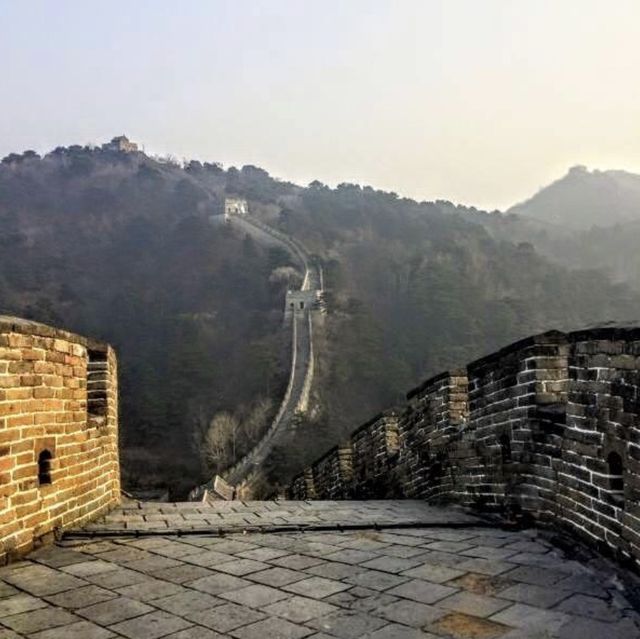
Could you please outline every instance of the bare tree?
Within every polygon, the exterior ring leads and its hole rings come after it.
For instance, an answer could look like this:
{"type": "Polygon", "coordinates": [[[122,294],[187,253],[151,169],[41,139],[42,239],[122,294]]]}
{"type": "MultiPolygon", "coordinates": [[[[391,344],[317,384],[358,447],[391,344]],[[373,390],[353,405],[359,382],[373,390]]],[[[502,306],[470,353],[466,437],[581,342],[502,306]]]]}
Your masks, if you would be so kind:
{"type": "Polygon", "coordinates": [[[214,471],[218,472],[235,461],[236,453],[237,438],[239,429],[239,422],[234,416],[226,412],[220,412],[211,421],[203,441],[202,454],[206,464],[214,471]]]}

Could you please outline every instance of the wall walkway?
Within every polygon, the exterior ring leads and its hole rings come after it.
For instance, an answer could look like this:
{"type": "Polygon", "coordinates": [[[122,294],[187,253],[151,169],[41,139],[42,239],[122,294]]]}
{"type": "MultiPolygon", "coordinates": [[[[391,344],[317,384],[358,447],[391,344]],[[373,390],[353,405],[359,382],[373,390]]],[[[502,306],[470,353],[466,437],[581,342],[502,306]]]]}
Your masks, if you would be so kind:
{"type": "MultiPolygon", "coordinates": [[[[286,301],[284,330],[291,330],[291,363],[288,385],[278,411],[266,433],[251,451],[224,474],[226,481],[233,485],[244,483],[243,493],[250,493],[250,487],[256,471],[263,463],[274,446],[284,441],[290,436],[296,414],[307,410],[309,395],[313,380],[314,358],[313,344],[312,313],[322,309],[322,274],[320,268],[314,261],[304,246],[296,240],[249,215],[235,215],[229,217],[230,223],[248,233],[259,242],[280,246],[289,252],[299,263],[303,270],[303,282],[299,291],[289,291],[286,301]]],[[[195,498],[202,498],[203,491],[196,491],[195,498]]]]}

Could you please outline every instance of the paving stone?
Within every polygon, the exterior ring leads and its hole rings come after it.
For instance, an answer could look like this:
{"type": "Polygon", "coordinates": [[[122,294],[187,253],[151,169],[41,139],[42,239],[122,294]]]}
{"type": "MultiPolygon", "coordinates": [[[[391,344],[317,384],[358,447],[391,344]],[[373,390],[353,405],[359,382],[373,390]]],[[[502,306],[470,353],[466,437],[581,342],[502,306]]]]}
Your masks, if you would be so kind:
{"type": "Polygon", "coordinates": [[[253,608],[260,608],[267,605],[288,597],[288,595],[280,590],[259,584],[255,584],[236,590],[220,594],[220,597],[253,608]]]}
{"type": "Polygon", "coordinates": [[[204,552],[201,548],[188,544],[177,542],[170,542],[168,543],[153,549],[153,553],[163,556],[173,558],[179,558],[204,552]]]}
{"type": "Polygon", "coordinates": [[[620,620],[621,616],[620,612],[607,604],[607,602],[601,599],[581,594],[575,594],[561,602],[555,609],[576,616],[593,618],[598,620],[611,622],[620,620]]]}
{"type": "MultiPolygon", "coordinates": [[[[422,558],[422,563],[427,562],[431,564],[441,565],[452,568],[457,568],[461,563],[461,556],[452,553],[448,553],[440,551],[423,551],[423,554],[415,558],[422,558]]],[[[486,560],[478,559],[467,559],[466,561],[479,561],[483,562],[486,560]]],[[[510,563],[510,567],[514,567],[514,565],[510,563]]]]}
{"type": "Polygon", "coordinates": [[[165,597],[153,600],[153,606],[178,615],[183,615],[187,613],[210,609],[225,603],[224,601],[211,595],[202,592],[186,589],[183,592],[165,597]]]}
{"type": "Polygon", "coordinates": [[[513,550],[518,553],[523,552],[539,554],[547,553],[549,550],[549,546],[542,542],[525,540],[511,541],[508,545],[504,546],[506,549],[513,550]]]}
{"type": "Polygon", "coordinates": [[[462,551],[460,555],[482,558],[490,560],[502,560],[507,559],[518,553],[511,549],[491,546],[472,546],[474,547],[462,551]]]}
{"type": "Polygon", "coordinates": [[[337,581],[320,577],[312,577],[282,587],[283,589],[293,593],[317,599],[321,599],[327,596],[350,588],[352,584],[347,584],[337,581]]]}
{"type": "Polygon", "coordinates": [[[419,628],[447,614],[445,610],[429,605],[403,599],[393,603],[375,608],[371,612],[390,621],[399,623],[417,628],[419,628]]]}
{"type": "Polygon", "coordinates": [[[100,558],[95,560],[87,561],[73,564],[62,568],[62,571],[78,577],[83,577],[87,575],[91,575],[116,570],[120,567],[117,564],[101,560],[100,558]]]}
{"type": "MultiPolygon", "coordinates": [[[[349,607],[352,610],[362,612],[372,612],[381,607],[381,606],[394,604],[401,601],[405,601],[394,596],[379,592],[378,593],[364,597],[356,597],[349,607]]],[[[348,594],[348,590],[347,592],[343,594],[348,594]]]]}
{"type": "Polygon", "coordinates": [[[269,605],[262,609],[270,615],[281,617],[293,622],[300,623],[306,622],[312,619],[327,615],[338,610],[335,606],[325,602],[298,596],[293,596],[269,605]]]}
{"type": "Polygon", "coordinates": [[[488,617],[497,612],[511,605],[509,601],[502,600],[464,591],[455,594],[438,602],[438,606],[477,617],[488,617]]]}
{"type": "Polygon", "coordinates": [[[335,562],[324,562],[318,565],[307,568],[304,572],[329,579],[340,580],[354,574],[354,568],[352,565],[335,562]]]}
{"type": "Polygon", "coordinates": [[[85,580],[94,584],[107,588],[115,589],[129,585],[141,583],[150,579],[149,575],[124,568],[120,568],[119,570],[100,573],[92,575],[88,575],[84,577],[85,580]]]}
{"type": "Polygon", "coordinates": [[[6,583],[0,581],[0,598],[6,597],[20,593],[20,591],[6,583]]]}
{"type": "Polygon", "coordinates": [[[24,639],[23,636],[7,628],[0,628],[0,639],[24,639]]]}
{"type": "Polygon", "coordinates": [[[236,556],[243,558],[266,562],[270,560],[279,558],[287,555],[288,551],[275,548],[269,548],[261,547],[255,549],[238,553],[236,556]]]}
{"type": "Polygon", "coordinates": [[[232,560],[215,566],[215,570],[239,576],[243,576],[269,568],[269,564],[249,559],[230,558],[232,560]]]}
{"type": "Polygon", "coordinates": [[[151,559],[155,556],[153,554],[137,548],[121,545],[101,554],[95,555],[102,560],[123,565],[133,561],[140,561],[146,559],[151,559]]]}
{"type": "Polygon", "coordinates": [[[259,622],[238,628],[232,631],[231,634],[239,639],[300,639],[313,634],[313,630],[290,622],[286,620],[270,618],[259,622]]]}
{"type": "Polygon", "coordinates": [[[476,594],[492,596],[503,591],[514,584],[514,582],[503,577],[499,576],[493,576],[470,572],[448,582],[447,585],[457,587],[476,594]]]}
{"type": "Polygon", "coordinates": [[[339,546],[338,546],[317,542],[308,542],[304,541],[296,544],[293,547],[297,553],[306,554],[311,556],[322,557],[342,550],[339,546]]]}
{"type": "Polygon", "coordinates": [[[472,545],[466,542],[444,541],[437,541],[423,545],[429,550],[441,551],[451,553],[461,553],[462,551],[470,549],[472,545]]]}
{"type": "Polygon", "coordinates": [[[381,541],[394,545],[409,546],[420,546],[424,543],[424,539],[414,537],[409,535],[405,535],[394,533],[390,533],[386,532],[379,535],[381,541]]]}
{"type": "MultiPolygon", "coordinates": [[[[510,631],[509,627],[495,621],[476,617],[458,612],[452,612],[427,625],[425,629],[433,633],[438,637],[444,637],[456,639],[504,639],[506,633],[510,631]]],[[[551,639],[548,637],[537,637],[537,639],[551,639]]]]}
{"type": "Polygon", "coordinates": [[[549,608],[572,595],[571,591],[558,588],[551,586],[540,586],[529,584],[517,583],[499,593],[499,597],[542,608],[549,608]]]}
{"type": "Polygon", "coordinates": [[[152,611],[153,609],[145,603],[132,599],[121,596],[113,599],[76,610],[76,614],[80,615],[97,624],[105,626],[147,613],[152,611]]]}
{"type": "Polygon", "coordinates": [[[250,579],[269,586],[280,587],[308,577],[306,573],[291,570],[279,567],[275,567],[262,571],[251,574],[250,579]]]}
{"type": "Polygon", "coordinates": [[[29,560],[46,565],[53,568],[59,568],[77,563],[83,563],[92,557],[74,550],[54,546],[37,550],[29,555],[29,560]]]}
{"type": "Polygon", "coordinates": [[[30,635],[30,639],[109,639],[116,636],[113,632],[87,621],[80,621],[75,623],[45,630],[30,635]]]}
{"type": "Polygon", "coordinates": [[[185,592],[185,589],[174,583],[157,579],[153,579],[141,583],[120,588],[115,591],[124,596],[146,602],[156,599],[185,592]]]}
{"type": "Polygon", "coordinates": [[[465,571],[456,570],[447,567],[429,563],[425,563],[417,567],[401,572],[402,576],[421,579],[436,583],[443,583],[463,575],[465,571]]]}
{"type": "Polygon", "coordinates": [[[440,541],[459,542],[470,541],[478,534],[472,530],[461,530],[438,528],[427,528],[414,531],[407,531],[407,534],[413,534],[415,531],[417,537],[426,538],[432,538],[440,541]]]}
{"type": "Polygon", "coordinates": [[[296,570],[302,570],[324,563],[322,559],[305,555],[297,554],[291,554],[287,556],[272,560],[269,563],[279,566],[296,570]]]}
{"type": "MultiPolygon", "coordinates": [[[[241,626],[262,620],[266,617],[262,612],[256,611],[246,607],[231,603],[227,603],[208,610],[185,614],[185,618],[218,632],[226,633],[241,626]]],[[[262,638],[265,639],[268,635],[262,638]]]]}
{"type": "Polygon", "coordinates": [[[535,585],[546,586],[552,585],[569,576],[566,572],[534,566],[521,566],[511,571],[504,576],[509,579],[535,585]]]}
{"type": "Polygon", "coordinates": [[[259,547],[254,544],[233,540],[225,540],[215,544],[214,549],[216,552],[233,555],[237,553],[244,552],[258,548],[259,547]]]}
{"type": "Polygon", "coordinates": [[[213,575],[197,579],[191,582],[184,584],[190,587],[210,594],[217,595],[221,593],[239,589],[244,587],[250,585],[250,582],[241,578],[222,573],[214,573],[213,575]]]}
{"type": "Polygon", "coordinates": [[[386,547],[384,551],[384,556],[388,556],[402,558],[408,558],[427,553],[423,548],[398,545],[393,544],[386,547]]]}
{"type": "Polygon", "coordinates": [[[193,564],[197,566],[206,567],[215,567],[223,563],[229,562],[233,557],[233,556],[213,550],[209,550],[193,555],[189,555],[180,559],[189,564],[193,564]]]}
{"type": "Polygon", "coordinates": [[[84,607],[105,601],[117,597],[117,595],[111,591],[94,585],[87,585],[87,586],[46,597],[47,602],[59,607],[72,609],[84,607]]]}
{"type": "Polygon", "coordinates": [[[9,570],[2,578],[7,582],[26,592],[36,596],[41,596],[54,594],[86,585],[86,582],[76,577],[42,565],[33,564],[17,569],[9,570]]]}
{"type": "Polygon", "coordinates": [[[514,564],[505,561],[497,560],[488,560],[481,558],[470,558],[462,561],[458,560],[456,567],[462,571],[469,572],[476,572],[493,576],[509,572],[514,566],[514,564]]]}
{"type": "Polygon", "coordinates": [[[141,572],[148,573],[156,572],[163,569],[180,566],[182,564],[177,560],[159,556],[152,556],[152,557],[127,563],[128,568],[141,572]]]}
{"type": "Polygon", "coordinates": [[[358,572],[346,578],[345,581],[348,583],[373,589],[383,591],[408,581],[407,577],[400,576],[374,570],[367,570],[362,572],[358,572]]]}
{"type": "Polygon", "coordinates": [[[350,564],[359,564],[377,557],[378,555],[372,552],[364,551],[353,549],[346,549],[324,555],[324,559],[330,561],[334,561],[350,564]]]}
{"type": "Polygon", "coordinates": [[[29,634],[49,629],[74,623],[82,620],[73,614],[60,608],[50,607],[46,607],[2,618],[2,624],[21,634],[29,634]]]}
{"type": "MultiPolygon", "coordinates": [[[[389,543],[380,541],[377,533],[373,532],[373,533],[365,531],[365,532],[347,535],[347,539],[343,541],[337,542],[344,548],[350,548],[362,551],[383,552],[386,547],[390,545],[389,543]]],[[[337,543],[335,542],[327,541],[330,543],[337,543]]]]}
{"type": "Polygon", "coordinates": [[[458,589],[438,584],[415,579],[403,584],[402,584],[388,591],[389,594],[423,603],[431,604],[457,592],[458,589]]]}
{"type": "Polygon", "coordinates": [[[0,600],[0,620],[5,617],[42,608],[47,606],[46,602],[41,599],[22,593],[7,597],[0,600]]]}
{"type": "Polygon", "coordinates": [[[493,621],[514,627],[523,628],[543,629],[551,634],[570,621],[571,617],[563,612],[550,610],[546,610],[518,603],[497,613],[489,618],[493,621]]]}
{"type": "Polygon", "coordinates": [[[359,639],[367,634],[387,625],[388,622],[379,618],[366,614],[347,611],[339,611],[309,622],[308,625],[336,637],[343,639],[359,639]]]}
{"type": "Polygon", "coordinates": [[[385,555],[377,557],[369,561],[362,563],[361,566],[371,569],[394,573],[399,573],[410,569],[420,565],[421,560],[417,559],[395,557],[393,556],[390,557],[385,555]]]}
{"type": "Polygon", "coordinates": [[[121,622],[111,626],[111,629],[131,639],[157,639],[165,636],[173,632],[181,630],[188,627],[192,624],[184,619],[164,611],[155,611],[148,614],[121,622]]]}
{"type": "Polygon", "coordinates": [[[152,577],[179,584],[189,581],[193,581],[197,579],[215,574],[213,571],[203,567],[186,564],[166,569],[151,573],[152,577]]]}

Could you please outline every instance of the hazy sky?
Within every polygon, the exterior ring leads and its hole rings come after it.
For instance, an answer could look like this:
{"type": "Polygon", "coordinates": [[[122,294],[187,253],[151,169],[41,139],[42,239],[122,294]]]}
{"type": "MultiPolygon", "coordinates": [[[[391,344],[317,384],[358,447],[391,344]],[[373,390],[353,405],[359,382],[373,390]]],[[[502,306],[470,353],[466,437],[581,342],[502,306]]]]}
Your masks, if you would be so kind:
{"type": "Polygon", "coordinates": [[[146,146],[146,151],[237,165],[256,164],[276,176],[304,183],[316,178],[330,184],[353,180],[422,199],[448,199],[485,208],[502,208],[526,197],[574,164],[640,171],[640,0],[168,0],[0,0],[0,156],[29,148],[45,151],[59,145],[103,141],[121,132],[146,146]]]}

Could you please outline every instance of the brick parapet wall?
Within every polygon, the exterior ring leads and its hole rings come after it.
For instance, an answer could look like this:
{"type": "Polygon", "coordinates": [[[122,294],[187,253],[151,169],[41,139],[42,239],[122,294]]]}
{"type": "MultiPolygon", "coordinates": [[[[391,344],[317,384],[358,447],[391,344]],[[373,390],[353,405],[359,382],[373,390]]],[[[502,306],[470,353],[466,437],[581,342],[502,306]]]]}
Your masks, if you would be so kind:
{"type": "Polygon", "coordinates": [[[356,430],[350,438],[350,445],[352,452],[352,465],[353,469],[350,493],[353,498],[363,499],[379,496],[391,496],[392,487],[389,480],[389,472],[394,466],[399,447],[398,416],[395,412],[390,411],[379,415],[356,430]]]}
{"type": "Polygon", "coordinates": [[[428,380],[407,395],[409,404],[398,425],[399,437],[398,463],[396,469],[396,481],[402,493],[408,497],[436,499],[447,495],[454,481],[451,469],[443,467],[443,461],[447,467],[449,445],[458,438],[468,419],[467,374],[465,369],[460,369],[446,372],[428,380]]]}
{"type": "Polygon", "coordinates": [[[50,539],[56,531],[82,523],[103,512],[119,502],[120,488],[118,452],[117,365],[115,353],[109,346],[61,330],[15,318],[0,316],[0,562],[28,552],[34,545],[50,539]],[[92,376],[95,401],[88,411],[87,373],[96,359],[100,361],[100,371],[92,376]]]}
{"type": "Polygon", "coordinates": [[[350,490],[343,479],[330,478],[338,465],[325,459],[321,480],[313,465],[313,487],[301,476],[292,485],[305,486],[305,499],[355,495],[367,498],[401,496],[438,501],[453,501],[479,509],[501,512],[508,517],[530,517],[544,524],[558,525],[607,550],[640,562],[640,329],[601,328],[565,334],[554,331],[523,340],[468,365],[465,369],[448,372],[429,380],[409,394],[406,408],[396,413],[397,445],[391,453],[381,453],[385,421],[380,416],[361,427],[351,437],[353,480],[350,490]]]}
{"type": "Polygon", "coordinates": [[[560,522],[600,546],[614,550],[628,557],[640,558],[640,329],[601,329],[594,331],[570,333],[571,353],[569,365],[569,388],[566,418],[558,477],[557,516],[560,522]],[[621,463],[621,473],[617,473],[610,463],[612,455],[617,455],[621,463]]]}

